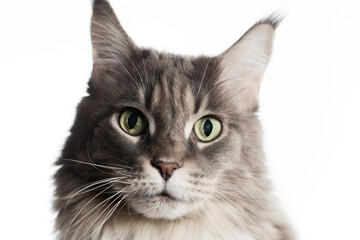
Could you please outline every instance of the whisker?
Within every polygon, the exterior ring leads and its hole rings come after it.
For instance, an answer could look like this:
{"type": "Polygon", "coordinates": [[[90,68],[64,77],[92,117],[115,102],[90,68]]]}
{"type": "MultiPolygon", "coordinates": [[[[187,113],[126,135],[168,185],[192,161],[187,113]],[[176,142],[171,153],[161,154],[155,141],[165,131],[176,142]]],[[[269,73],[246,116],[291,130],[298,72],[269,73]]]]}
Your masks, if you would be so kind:
{"type": "MultiPolygon", "coordinates": [[[[245,209],[242,208],[234,204],[234,201],[230,201],[232,200],[228,198],[227,197],[220,193],[221,197],[224,201],[224,199],[227,201],[223,202],[223,203],[236,209],[239,214],[246,219],[250,221],[263,236],[265,240],[267,240],[268,239],[264,232],[261,229],[257,223],[246,213],[245,209]],[[245,216],[243,215],[244,213],[245,215],[245,216]]],[[[229,212],[228,208],[225,208],[225,212],[226,211],[232,215],[233,215],[233,212],[229,212]]],[[[219,202],[216,198],[213,198],[213,199],[218,201],[219,202]]]]}
{"type": "Polygon", "coordinates": [[[264,197],[259,197],[247,194],[244,193],[239,190],[233,188],[228,186],[221,186],[221,188],[217,187],[216,188],[217,192],[221,192],[233,197],[239,199],[246,201],[253,202],[257,202],[264,199],[264,197]],[[232,192],[238,193],[238,195],[236,195],[232,192]],[[226,190],[228,191],[225,191],[226,190]]]}
{"type": "MultiPolygon", "coordinates": [[[[98,204],[88,212],[80,219],[76,222],[80,222],[84,220],[90,214],[97,209],[97,211],[90,217],[87,219],[93,219],[104,206],[106,206],[107,202],[108,202],[115,197],[118,198],[121,193],[122,192],[118,192],[115,194],[113,194],[109,197],[104,200],[98,204]]],[[[93,220],[93,224],[91,224],[87,231],[84,232],[82,236],[83,236],[90,230],[92,226],[96,223],[97,219],[95,220],[93,220]]],[[[114,199],[113,202],[115,201],[114,199]]],[[[110,205],[112,204],[111,202],[110,205]]]]}
{"type": "MultiPolygon", "coordinates": [[[[86,162],[74,159],[66,158],[60,158],[63,160],[70,161],[82,164],[88,165],[90,166],[102,168],[114,170],[123,170],[123,168],[121,167],[116,167],[104,165],[101,164],[91,163],[86,162]]],[[[124,174],[124,176],[125,176],[132,177],[129,175],[124,174]]],[[[107,174],[109,174],[108,172],[107,174]]]]}
{"type": "Polygon", "coordinates": [[[141,50],[142,62],[145,74],[146,82],[147,80],[147,86],[146,84],[147,88],[146,88],[148,92],[149,94],[150,92],[149,86],[149,82],[148,75],[146,69],[145,62],[143,54],[143,53],[141,50]]]}
{"type": "Polygon", "coordinates": [[[205,67],[205,70],[204,71],[201,79],[200,82],[197,94],[195,99],[197,100],[198,98],[198,96],[200,92],[202,85],[202,83],[204,79],[206,73],[211,59],[209,58],[205,67]]]}
{"type": "MultiPolygon", "coordinates": [[[[211,222],[212,224],[212,228],[210,229],[215,229],[213,228],[217,229],[218,228],[218,224],[216,224],[214,220],[211,215],[210,215],[208,210],[204,210],[206,211],[203,211],[208,218],[211,222]]],[[[207,203],[213,207],[211,209],[216,211],[217,212],[218,212],[217,209],[211,201],[207,202],[207,203]]],[[[205,208],[205,203],[204,206],[205,208]]]]}
{"type": "Polygon", "coordinates": [[[114,175],[114,173],[112,172],[106,172],[98,168],[97,164],[94,163],[91,159],[87,159],[81,151],[80,150],[80,154],[84,157],[83,158],[87,160],[92,167],[101,172],[107,174],[114,175]]]}
{"type": "Polygon", "coordinates": [[[104,219],[102,221],[98,228],[97,229],[96,228],[94,232],[101,232],[101,231],[103,227],[107,221],[113,214],[126,196],[125,196],[119,200],[110,210],[106,215],[104,219]]]}
{"type": "Polygon", "coordinates": [[[74,194],[70,197],[66,203],[65,208],[65,210],[67,206],[70,201],[76,196],[80,194],[84,194],[84,193],[92,191],[107,185],[115,181],[111,181],[118,178],[107,178],[105,179],[99,180],[91,183],[87,185],[79,190],[74,194]],[[101,185],[94,188],[91,187],[95,186],[99,184],[101,184],[101,185]],[[88,189],[89,188],[91,189],[88,189]],[[89,190],[86,190],[87,189],[89,190]]]}
{"type": "Polygon", "coordinates": [[[155,82],[155,75],[156,69],[158,62],[159,58],[157,58],[155,62],[153,72],[152,78],[155,82]]]}
{"type": "MultiPolygon", "coordinates": [[[[89,134],[87,143],[87,147],[86,152],[87,150],[87,157],[88,155],[87,159],[80,150],[80,153],[87,161],[91,163],[94,168],[104,173],[109,174],[97,168],[95,164],[92,160],[90,154],[90,146],[91,134],[89,134]]],[[[112,174],[111,172],[110,174],[112,174]]]]}
{"type": "Polygon", "coordinates": [[[75,216],[71,221],[66,231],[64,236],[64,240],[66,240],[66,238],[70,228],[75,220],[86,206],[88,205],[96,198],[101,194],[111,187],[110,185],[109,187],[103,190],[99,193],[97,194],[93,197],[80,209],[75,216]]]}
{"type": "MultiPolygon", "coordinates": [[[[116,167],[118,167],[130,169],[133,170],[131,169],[135,169],[129,166],[118,164],[113,165],[116,167]]],[[[113,158],[121,162],[124,161],[124,160],[112,155],[108,155],[107,157],[113,158]]]]}
{"type": "MultiPolygon", "coordinates": [[[[112,204],[116,201],[117,201],[118,198],[122,196],[121,195],[119,192],[119,194],[115,194],[113,195],[117,197],[112,201],[112,202],[108,204],[104,210],[97,216],[95,220],[93,220],[93,222],[87,229],[83,234],[82,236],[84,236],[88,231],[92,230],[92,232],[89,236],[84,239],[84,240],[91,236],[93,234],[98,230],[98,228],[95,230],[90,229],[95,225],[100,218],[112,204]]],[[[112,207],[111,207],[110,211],[112,210],[114,206],[112,207]]],[[[115,205],[116,207],[116,204],[115,205]]]]}

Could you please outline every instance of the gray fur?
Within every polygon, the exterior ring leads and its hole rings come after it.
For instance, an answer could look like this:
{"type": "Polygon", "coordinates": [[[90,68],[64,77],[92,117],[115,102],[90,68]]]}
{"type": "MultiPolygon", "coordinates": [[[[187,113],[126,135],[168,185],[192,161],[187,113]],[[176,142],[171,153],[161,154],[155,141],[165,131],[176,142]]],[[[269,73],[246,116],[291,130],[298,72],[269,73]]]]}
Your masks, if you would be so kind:
{"type": "MultiPolygon", "coordinates": [[[[92,38],[94,50],[94,69],[89,83],[88,96],[83,98],[78,107],[76,119],[57,164],[60,168],[55,175],[56,192],[55,209],[58,213],[56,228],[61,239],[236,239],[243,235],[244,239],[293,240],[292,235],[286,220],[278,209],[271,194],[271,185],[267,179],[262,148],[262,130],[256,115],[256,107],[238,108],[238,104],[220,83],[223,70],[221,66],[222,57],[185,57],[137,47],[123,30],[109,4],[105,1],[95,1],[92,23],[92,38]],[[196,120],[208,114],[222,121],[223,128],[220,136],[212,142],[200,143],[192,131],[186,134],[187,125],[192,126],[192,117],[196,120]],[[128,107],[139,109],[149,121],[148,130],[142,136],[132,137],[123,132],[117,123],[119,114],[128,107]],[[163,181],[158,172],[150,163],[155,160],[178,162],[180,167],[167,182],[163,181]],[[163,187],[178,202],[158,203],[155,197],[163,187]]],[[[278,24],[278,19],[270,18],[256,24],[270,24],[274,29],[278,24]]]]}

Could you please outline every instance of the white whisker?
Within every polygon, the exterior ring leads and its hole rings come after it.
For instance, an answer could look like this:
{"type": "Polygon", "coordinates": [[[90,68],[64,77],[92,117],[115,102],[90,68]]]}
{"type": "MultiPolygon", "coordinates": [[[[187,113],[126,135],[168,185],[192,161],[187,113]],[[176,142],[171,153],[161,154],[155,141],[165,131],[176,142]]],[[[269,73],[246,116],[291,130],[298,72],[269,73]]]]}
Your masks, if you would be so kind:
{"type": "Polygon", "coordinates": [[[89,204],[101,194],[111,187],[110,185],[109,187],[108,187],[97,194],[88,201],[77,213],[71,221],[66,231],[64,236],[64,240],[66,240],[67,235],[70,228],[75,220],[86,206],[89,204]]]}
{"type": "Polygon", "coordinates": [[[92,191],[107,185],[110,183],[115,182],[111,180],[118,179],[115,177],[113,178],[108,178],[99,180],[91,183],[87,185],[79,190],[69,198],[65,205],[65,209],[70,201],[76,196],[80,194],[84,194],[84,193],[92,191]],[[95,186],[99,184],[101,184],[101,185],[94,188],[91,187],[95,186]]]}
{"type": "Polygon", "coordinates": [[[205,77],[205,75],[206,73],[211,59],[209,58],[205,67],[202,77],[200,81],[199,86],[195,100],[196,99],[197,100],[198,98],[198,94],[199,96],[200,91],[202,88],[202,84],[205,77]]]}

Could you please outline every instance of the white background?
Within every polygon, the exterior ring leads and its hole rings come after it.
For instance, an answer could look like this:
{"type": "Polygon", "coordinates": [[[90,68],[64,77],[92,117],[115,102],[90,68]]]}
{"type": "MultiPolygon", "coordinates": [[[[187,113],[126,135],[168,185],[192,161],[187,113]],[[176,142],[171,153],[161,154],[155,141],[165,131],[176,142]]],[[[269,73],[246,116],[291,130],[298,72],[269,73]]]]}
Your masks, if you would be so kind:
{"type": "MultiPolygon", "coordinates": [[[[288,215],[302,240],[360,240],[360,214],[360,140],[360,76],[360,12],[359,1],[342,0],[262,1],[193,1],[189,0],[173,1],[113,1],[112,4],[124,28],[138,45],[189,55],[207,54],[214,55],[221,53],[233,43],[259,18],[274,10],[281,9],[287,11],[287,17],[277,30],[273,56],[262,85],[260,115],[264,127],[267,161],[277,194],[288,215]]],[[[76,104],[85,93],[87,81],[91,73],[92,61],[89,29],[90,25],[91,8],[89,0],[33,1],[20,0],[16,1],[0,1],[0,182],[1,195],[0,199],[1,239],[53,239],[52,228],[55,214],[51,212],[53,163],[59,155],[63,143],[74,118],[76,104]]]]}

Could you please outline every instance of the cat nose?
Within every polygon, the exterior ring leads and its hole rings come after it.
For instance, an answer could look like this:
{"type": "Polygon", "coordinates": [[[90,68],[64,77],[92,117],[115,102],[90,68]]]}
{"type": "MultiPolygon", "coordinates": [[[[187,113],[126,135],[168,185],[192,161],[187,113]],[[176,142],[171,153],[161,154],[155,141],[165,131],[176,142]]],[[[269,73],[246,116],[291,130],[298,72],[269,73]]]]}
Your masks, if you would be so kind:
{"type": "Polygon", "coordinates": [[[168,163],[160,160],[156,160],[152,162],[152,164],[155,168],[159,169],[161,177],[166,181],[172,176],[174,170],[175,170],[181,167],[180,166],[178,163],[174,162],[170,162],[168,163]]]}

